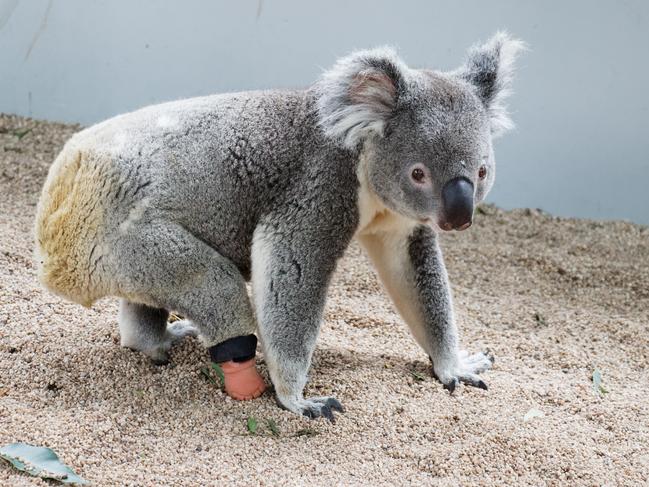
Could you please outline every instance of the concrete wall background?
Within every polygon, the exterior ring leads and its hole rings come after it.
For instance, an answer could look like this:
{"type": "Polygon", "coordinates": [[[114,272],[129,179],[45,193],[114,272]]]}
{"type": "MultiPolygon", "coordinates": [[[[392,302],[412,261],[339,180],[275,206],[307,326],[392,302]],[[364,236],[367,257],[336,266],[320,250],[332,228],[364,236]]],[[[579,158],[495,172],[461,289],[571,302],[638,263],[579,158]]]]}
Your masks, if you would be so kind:
{"type": "Polygon", "coordinates": [[[539,207],[556,214],[604,219],[623,218],[649,225],[649,3],[642,0],[587,0],[534,2],[515,0],[445,2],[437,1],[347,1],[307,2],[295,0],[185,1],[143,0],[0,0],[0,111],[48,119],[88,124],[150,103],[223,91],[308,85],[339,56],[355,48],[394,44],[409,64],[449,70],[460,63],[467,47],[503,28],[524,39],[532,49],[522,57],[511,108],[518,129],[497,142],[498,178],[489,199],[504,207],[539,207]]]}

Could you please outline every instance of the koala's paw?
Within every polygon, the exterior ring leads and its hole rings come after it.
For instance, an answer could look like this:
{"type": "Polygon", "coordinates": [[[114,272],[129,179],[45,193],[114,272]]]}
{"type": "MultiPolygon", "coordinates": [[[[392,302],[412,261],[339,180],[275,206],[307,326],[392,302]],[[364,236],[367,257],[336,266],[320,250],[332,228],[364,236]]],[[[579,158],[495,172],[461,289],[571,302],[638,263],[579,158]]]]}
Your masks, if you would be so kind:
{"type": "Polygon", "coordinates": [[[441,363],[437,366],[434,360],[430,359],[433,364],[433,374],[443,385],[443,387],[453,393],[458,384],[462,383],[485,390],[488,389],[487,384],[477,375],[482,372],[491,368],[495,360],[493,355],[487,351],[485,352],[479,352],[471,355],[466,351],[460,351],[456,360],[449,363],[441,363]]]}
{"type": "Polygon", "coordinates": [[[172,346],[186,336],[197,336],[197,330],[191,321],[187,320],[180,320],[168,325],[163,339],[156,347],[142,351],[149,356],[155,365],[167,365],[169,362],[169,351],[172,346]]]}
{"type": "Polygon", "coordinates": [[[186,336],[197,336],[197,330],[194,324],[190,320],[182,319],[174,322],[168,325],[167,330],[167,336],[170,341],[170,345],[174,343],[186,336]]]}
{"type": "Polygon", "coordinates": [[[311,398],[306,398],[295,401],[284,401],[278,399],[279,405],[284,408],[307,417],[311,419],[315,419],[321,417],[325,418],[333,423],[335,422],[334,412],[344,413],[344,408],[338,400],[332,397],[313,397],[311,398]]]}

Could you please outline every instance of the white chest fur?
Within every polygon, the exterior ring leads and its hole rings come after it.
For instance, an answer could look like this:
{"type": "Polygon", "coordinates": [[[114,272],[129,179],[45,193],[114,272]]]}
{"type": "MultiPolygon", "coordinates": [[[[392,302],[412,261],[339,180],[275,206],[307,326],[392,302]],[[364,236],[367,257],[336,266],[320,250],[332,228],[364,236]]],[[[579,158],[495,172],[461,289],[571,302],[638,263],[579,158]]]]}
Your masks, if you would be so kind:
{"type": "Polygon", "coordinates": [[[386,207],[369,185],[367,165],[366,159],[362,154],[357,171],[359,183],[358,197],[359,223],[356,233],[357,237],[364,235],[377,234],[405,235],[410,234],[417,222],[399,214],[386,207]]]}

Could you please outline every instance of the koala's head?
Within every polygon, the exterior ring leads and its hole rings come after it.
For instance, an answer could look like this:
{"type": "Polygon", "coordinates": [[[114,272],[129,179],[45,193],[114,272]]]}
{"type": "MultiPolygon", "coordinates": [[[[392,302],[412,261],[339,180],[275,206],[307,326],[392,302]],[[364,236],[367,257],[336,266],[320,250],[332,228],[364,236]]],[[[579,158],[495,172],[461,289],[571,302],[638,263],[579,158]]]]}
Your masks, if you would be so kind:
{"type": "Polygon", "coordinates": [[[409,68],[388,48],[357,52],[339,61],[317,84],[319,122],[326,135],[347,149],[358,151],[363,159],[370,188],[388,208],[414,220],[436,224],[444,230],[464,229],[471,225],[474,206],[484,199],[494,182],[495,166],[492,140],[513,126],[504,103],[511,81],[514,61],[523,44],[504,33],[498,33],[485,44],[471,49],[464,65],[455,71],[447,73],[409,68]]]}

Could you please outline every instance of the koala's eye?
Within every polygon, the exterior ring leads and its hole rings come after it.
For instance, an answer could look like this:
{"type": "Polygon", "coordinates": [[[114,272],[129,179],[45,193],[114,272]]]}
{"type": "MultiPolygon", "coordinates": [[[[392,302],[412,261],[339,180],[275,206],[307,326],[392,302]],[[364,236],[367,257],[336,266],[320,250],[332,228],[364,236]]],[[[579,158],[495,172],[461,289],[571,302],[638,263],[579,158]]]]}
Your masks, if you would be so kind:
{"type": "Polygon", "coordinates": [[[411,175],[413,180],[419,183],[420,183],[424,182],[425,178],[425,174],[423,170],[420,168],[415,168],[414,170],[413,168],[411,175]]]}
{"type": "Polygon", "coordinates": [[[487,173],[487,168],[485,165],[481,165],[479,169],[478,174],[479,179],[482,180],[486,177],[487,173]]]}

